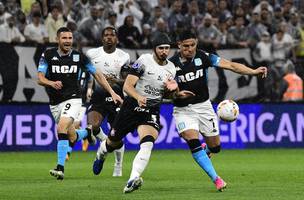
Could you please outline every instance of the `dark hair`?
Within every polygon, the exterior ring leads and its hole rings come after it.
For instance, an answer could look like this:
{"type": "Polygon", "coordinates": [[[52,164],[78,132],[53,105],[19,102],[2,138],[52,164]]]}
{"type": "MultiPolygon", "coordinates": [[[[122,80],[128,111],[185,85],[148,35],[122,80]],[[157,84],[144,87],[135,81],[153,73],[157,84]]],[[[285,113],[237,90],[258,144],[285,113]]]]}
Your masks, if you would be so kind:
{"type": "Polygon", "coordinates": [[[112,30],[115,34],[116,36],[117,34],[117,29],[116,31],[115,27],[111,26],[106,26],[102,31],[101,36],[103,37],[106,30],[112,30]]]}
{"type": "Polygon", "coordinates": [[[61,34],[59,33],[66,32],[72,32],[69,28],[65,27],[60,27],[57,31],[57,37],[61,34]]]}
{"type": "Polygon", "coordinates": [[[36,17],[42,18],[40,17],[42,16],[40,12],[34,12],[32,15],[33,18],[36,17]]]}
{"type": "Polygon", "coordinates": [[[117,17],[117,15],[114,11],[110,11],[108,14],[108,17],[112,17],[113,16],[117,17]]]}
{"type": "Polygon", "coordinates": [[[153,48],[154,48],[160,45],[166,44],[170,45],[171,43],[171,41],[169,37],[166,33],[160,33],[156,35],[152,42],[152,44],[153,48]]]}
{"type": "Polygon", "coordinates": [[[56,9],[60,10],[60,6],[56,4],[52,4],[54,5],[51,5],[51,10],[50,8],[51,13],[54,9],[56,9]]]}
{"type": "Polygon", "coordinates": [[[177,41],[181,41],[189,39],[197,39],[197,36],[195,32],[190,30],[186,30],[182,32],[178,35],[177,40],[177,41]]]}

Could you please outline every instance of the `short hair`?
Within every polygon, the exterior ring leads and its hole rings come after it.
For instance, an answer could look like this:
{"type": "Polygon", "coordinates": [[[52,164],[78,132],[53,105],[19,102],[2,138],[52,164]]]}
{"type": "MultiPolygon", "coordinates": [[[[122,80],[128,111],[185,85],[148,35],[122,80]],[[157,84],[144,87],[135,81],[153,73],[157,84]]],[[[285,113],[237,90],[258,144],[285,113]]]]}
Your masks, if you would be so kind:
{"type": "Polygon", "coordinates": [[[59,33],[66,32],[72,32],[69,28],[65,27],[60,27],[57,31],[57,37],[61,34],[59,33]]]}
{"type": "Polygon", "coordinates": [[[117,29],[116,31],[115,27],[111,26],[106,26],[102,31],[101,36],[103,37],[106,30],[112,30],[115,34],[116,36],[117,34],[117,29]]]}
{"type": "Polygon", "coordinates": [[[50,12],[51,10],[51,12],[55,9],[60,10],[60,6],[55,3],[52,5],[51,6],[50,12]]]}
{"type": "Polygon", "coordinates": [[[178,41],[183,41],[189,39],[197,39],[197,36],[195,32],[190,30],[186,30],[182,32],[178,35],[177,40],[178,41]]]}

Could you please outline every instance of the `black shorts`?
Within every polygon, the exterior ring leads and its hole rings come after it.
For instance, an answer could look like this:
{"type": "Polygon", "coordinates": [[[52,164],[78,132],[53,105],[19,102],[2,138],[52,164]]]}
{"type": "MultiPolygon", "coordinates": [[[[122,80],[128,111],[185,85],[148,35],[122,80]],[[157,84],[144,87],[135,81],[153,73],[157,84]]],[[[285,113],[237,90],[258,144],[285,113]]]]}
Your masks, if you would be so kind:
{"type": "Polygon", "coordinates": [[[139,125],[149,125],[153,127],[158,131],[159,131],[161,127],[160,124],[159,107],[149,108],[145,108],[139,107],[137,102],[134,98],[128,97],[126,97],[122,106],[114,121],[110,134],[108,136],[110,140],[115,141],[119,141],[126,136],[129,132],[133,132],[139,125]]]}
{"type": "MultiPolygon", "coordinates": [[[[92,95],[88,112],[95,111],[101,114],[104,118],[107,117],[108,117],[108,122],[109,122],[111,126],[116,116],[119,109],[119,105],[114,103],[114,102],[110,94],[106,91],[100,88],[96,88],[98,89],[95,89],[92,95]]],[[[113,87],[112,85],[113,90],[122,98],[123,98],[122,86],[117,84],[116,83],[113,87]]]]}

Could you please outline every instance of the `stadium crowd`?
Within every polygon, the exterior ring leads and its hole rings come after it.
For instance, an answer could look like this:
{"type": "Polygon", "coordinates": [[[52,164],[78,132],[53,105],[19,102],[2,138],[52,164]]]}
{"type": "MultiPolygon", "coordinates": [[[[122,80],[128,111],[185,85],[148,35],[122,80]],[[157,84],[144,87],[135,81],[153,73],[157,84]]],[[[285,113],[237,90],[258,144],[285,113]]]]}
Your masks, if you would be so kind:
{"type": "Polygon", "coordinates": [[[269,67],[270,77],[265,81],[259,80],[259,87],[260,97],[266,97],[265,100],[274,101],[280,100],[289,101],[303,100],[304,56],[304,2],[300,0],[271,0],[267,1],[253,0],[79,0],[75,1],[69,0],[1,0],[0,5],[0,42],[15,44],[44,45],[56,42],[56,33],[59,27],[66,26],[73,31],[76,44],[79,49],[84,46],[100,46],[100,35],[103,28],[110,25],[118,29],[119,47],[132,49],[143,48],[152,48],[152,42],[155,36],[162,32],[168,33],[174,43],[177,35],[186,29],[195,31],[199,39],[199,46],[209,52],[214,52],[218,49],[227,48],[251,48],[254,66],[265,66],[269,67]]]}

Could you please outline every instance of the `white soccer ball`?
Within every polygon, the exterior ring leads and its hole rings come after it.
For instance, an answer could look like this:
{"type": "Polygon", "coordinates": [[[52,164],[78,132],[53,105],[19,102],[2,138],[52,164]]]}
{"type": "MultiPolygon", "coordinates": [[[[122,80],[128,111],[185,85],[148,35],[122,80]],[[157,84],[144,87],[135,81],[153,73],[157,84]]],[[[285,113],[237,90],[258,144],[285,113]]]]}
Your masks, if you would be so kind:
{"type": "Polygon", "coordinates": [[[217,107],[217,114],[220,119],[227,122],[232,122],[236,120],[239,114],[239,108],[237,104],[237,103],[232,100],[225,100],[221,102],[220,102],[217,107]]]}

